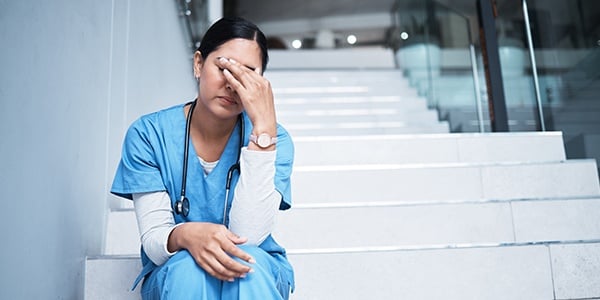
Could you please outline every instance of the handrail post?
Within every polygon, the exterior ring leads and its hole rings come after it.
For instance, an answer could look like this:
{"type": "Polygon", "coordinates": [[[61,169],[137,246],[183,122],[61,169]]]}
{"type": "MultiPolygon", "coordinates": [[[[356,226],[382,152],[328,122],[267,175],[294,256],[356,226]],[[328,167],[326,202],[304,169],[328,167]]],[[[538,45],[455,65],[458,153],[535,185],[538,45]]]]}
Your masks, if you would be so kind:
{"type": "Polygon", "coordinates": [[[472,66],[472,71],[474,84],[474,88],[476,104],[478,115],[478,120],[480,133],[484,133],[483,112],[481,103],[480,86],[478,75],[476,56],[474,45],[471,43],[469,46],[471,62],[472,66]]]}
{"type": "Polygon", "coordinates": [[[522,0],[522,5],[527,38],[530,59],[534,82],[534,86],[538,111],[538,116],[542,131],[546,131],[545,128],[545,123],[541,98],[539,85],[539,81],[537,72],[537,68],[531,31],[529,18],[528,13],[527,0],[522,0]]]}
{"type": "Polygon", "coordinates": [[[477,0],[477,8],[479,17],[480,39],[481,44],[483,61],[486,78],[488,97],[488,102],[490,117],[492,132],[509,132],[507,108],[506,106],[499,54],[495,23],[495,6],[492,5],[491,0],[477,0]]]}

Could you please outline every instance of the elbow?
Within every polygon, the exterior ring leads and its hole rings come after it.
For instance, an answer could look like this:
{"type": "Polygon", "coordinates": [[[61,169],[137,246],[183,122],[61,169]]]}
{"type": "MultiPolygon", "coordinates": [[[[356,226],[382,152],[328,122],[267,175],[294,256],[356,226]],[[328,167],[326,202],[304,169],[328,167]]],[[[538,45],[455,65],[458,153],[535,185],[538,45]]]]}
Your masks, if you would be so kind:
{"type": "Polygon", "coordinates": [[[141,236],[141,242],[142,248],[144,252],[148,257],[155,265],[159,266],[163,264],[168,260],[169,256],[166,252],[164,244],[160,240],[159,242],[160,237],[156,234],[151,234],[154,232],[149,232],[141,236]]]}

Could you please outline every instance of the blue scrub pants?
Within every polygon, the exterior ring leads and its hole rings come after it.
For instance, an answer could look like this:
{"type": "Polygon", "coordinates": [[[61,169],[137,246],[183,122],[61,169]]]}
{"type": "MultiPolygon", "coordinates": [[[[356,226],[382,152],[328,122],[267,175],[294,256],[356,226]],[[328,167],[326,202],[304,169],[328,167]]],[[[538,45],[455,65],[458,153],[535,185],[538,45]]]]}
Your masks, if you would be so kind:
{"type": "Polygon", "coordinates": [[[186,250],[179,251],[164,264],[153,271],[144,281],[141,292],[143,300],[166,299],[195,299],[216,300],[221,299],[225,300],[234,299],[245,300],[243,299],[286,300],[289,296],[289,283],[282,278],[275,259],[259,247],[242,245],[239,247],[252,256],[256,262],[252,267],[254,272],[249,274],[244,278],[239,278],[232,282],[222,281],[212,276],[203,270],[186,250]]]}

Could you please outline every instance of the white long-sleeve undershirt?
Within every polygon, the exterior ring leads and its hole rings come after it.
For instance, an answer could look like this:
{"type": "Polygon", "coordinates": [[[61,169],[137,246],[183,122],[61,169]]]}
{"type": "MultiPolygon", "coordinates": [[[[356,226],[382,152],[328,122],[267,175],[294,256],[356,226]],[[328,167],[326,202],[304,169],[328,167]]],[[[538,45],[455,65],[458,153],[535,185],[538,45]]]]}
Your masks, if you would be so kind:
{"type": "MultiPolygon", "coordinates": [[[[230,230],[240,236],[248,238],[247,244],[258,245],[263,242],[274,229],[276,216],[282,196],[275,189],[274,183],[276,151],[252,151],[245,147],[241,149],[240,166],[240,177],[235,189],[234,198],[229,216],[230,221],[229,226],[230,230]]],[[[134,206],[142,245],[146,254],[157,265],[161,265],[176,253],[168,252],[167,245],[169,235],[176,226],[174,220],[171,201],[167,192],[139,193],[133,195],[134,206]]],[[[206,172],[211,172],[215,164],[202,162],[206,172]]]]}

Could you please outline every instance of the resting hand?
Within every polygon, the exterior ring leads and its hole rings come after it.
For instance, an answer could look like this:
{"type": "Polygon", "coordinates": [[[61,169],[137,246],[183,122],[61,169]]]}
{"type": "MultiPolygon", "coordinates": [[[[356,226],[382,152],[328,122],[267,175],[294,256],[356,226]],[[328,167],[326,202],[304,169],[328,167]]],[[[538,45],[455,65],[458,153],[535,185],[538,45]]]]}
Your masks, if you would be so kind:
{"type": "Polygon", "coordinates": [[[242,104],[252,123],[256,133],[261,133],[265,132],[274,136],[276,133],[276,119],[274,103],[274,99],[270,82],[262,76],[260,66],[253,70],[239,63],[234,60],[220,57],[217,63],[223,70],[224,75],[228,83],[231,87],[238,95],[242,104]]]}
{"type": "Polygon", "coordinates": [[[252,272],[252,268],[231,258],[236,257],[251,264],[254,264],[254,259],[248,254],[236,246],[246,242],[246,239],[238,236],[228,230],[225,226],[211,223],[189,222],[177,227],[172,232],[168,244],[168,251],[173,252],[182,249],[187,249],[195,260],[198,265],[211,275],[221,280],[232,281],[236,278],[243,278],[247,273],[252,272]]]}

